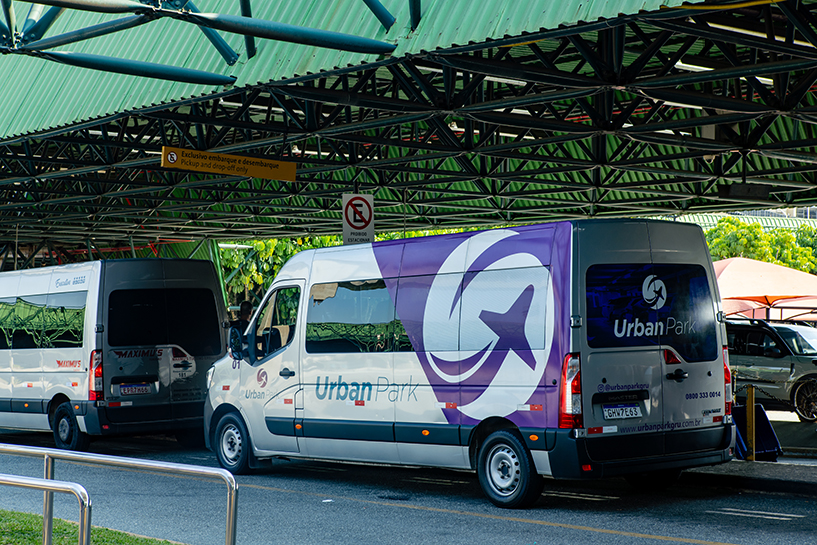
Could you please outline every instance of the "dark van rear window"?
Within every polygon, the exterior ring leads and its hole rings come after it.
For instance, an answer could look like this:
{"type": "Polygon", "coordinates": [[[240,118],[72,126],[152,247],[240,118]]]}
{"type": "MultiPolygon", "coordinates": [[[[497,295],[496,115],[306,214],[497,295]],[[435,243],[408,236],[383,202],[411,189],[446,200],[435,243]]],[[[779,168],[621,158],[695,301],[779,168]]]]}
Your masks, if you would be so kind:
{"type": "Polygon", "coordinates": [[[219,317],[213,293],[209,289],[151,289],[117,290],[110,293],[108,311],[108,345],[116,347],[178,345],[193,356],[215,355],[220,353],[219,317]]]}
{"type": "Polygon", "coordinates": [[[662,344],[670,346],[685,360],[691,362],[713,360],[718,357],[714,303],[709,287],[705,269],[699,265],[659,264],[604,264],[591,266],[586,274],[587,324],[588,344],[594,348],[646,346],[662,344]]]}

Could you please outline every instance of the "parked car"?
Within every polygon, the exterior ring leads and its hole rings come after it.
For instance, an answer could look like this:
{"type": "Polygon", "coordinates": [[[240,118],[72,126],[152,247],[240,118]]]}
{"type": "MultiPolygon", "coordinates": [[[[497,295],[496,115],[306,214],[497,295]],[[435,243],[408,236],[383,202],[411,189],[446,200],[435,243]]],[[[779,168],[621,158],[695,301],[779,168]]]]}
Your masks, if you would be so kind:
{"type": "Polygon", "coordinates": [[[729,358],[738,399],[745,400],[747,394],[744,387],[749,384],[756,386],[756,401],[766,408],[794,411],[802,422],[812,422],[817,420],[817,329],[811,326],[786,323],[771,323],[760,320],[732,321],[726,323],[729,358]]]}

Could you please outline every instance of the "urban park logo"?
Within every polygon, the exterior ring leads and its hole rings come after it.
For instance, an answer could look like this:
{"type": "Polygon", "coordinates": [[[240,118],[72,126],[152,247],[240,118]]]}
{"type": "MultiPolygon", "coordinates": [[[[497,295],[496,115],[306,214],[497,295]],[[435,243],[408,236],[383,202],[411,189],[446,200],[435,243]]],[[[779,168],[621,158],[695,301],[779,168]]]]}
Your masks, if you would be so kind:
{"type": "Polygon", "coordinates": [[[264,369],[260,369],[258,370],[256,378],[260,388],[265,388],[267,384],[268,377],[267,373],[264,369]]]}
{"type": "Polygon", "coordinates": [[[648,275],[645,279],[642,285],[642,292],[644,300],[651,309],[658,310],[664,306],[667,298],[667,293],[665,284],[655,275],[648,275]]]}
{"type": "Polygon", "coordinates": [[[535,255],[526,250],[525,237],[512,230],[495,230],[474,235],[455,248],[440,267],[428,290],[422,323],[422,341],[426,351],[418,354],[423,362],[432,385],[439,396],[453,385],[461,386],[459,409],[464,415],[479,420],[492,416],[506,416],[516,411],[530,399],[543,377],[554,334],[554,308],[552,278],[542,261],[548,257],[535,255]],[[434,349],[443,346],[455,346],[458,335],[460,339],[460,351],[434,349]],[[464,262],[466,275],[451,274],[461,271],[464,262]]]}

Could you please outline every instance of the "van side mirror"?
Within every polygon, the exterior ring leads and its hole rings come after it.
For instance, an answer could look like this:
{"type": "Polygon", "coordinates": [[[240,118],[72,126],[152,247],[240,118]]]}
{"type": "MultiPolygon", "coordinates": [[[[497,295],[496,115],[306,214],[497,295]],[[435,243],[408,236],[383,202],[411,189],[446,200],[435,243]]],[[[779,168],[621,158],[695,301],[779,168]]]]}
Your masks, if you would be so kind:
{"type": "Polygon", "coordinates": [[[229,331],[229,346],[231,357],[235,360],[240,360],[244,358],[242,335],[238,328],[232,326],[229,331]]]}

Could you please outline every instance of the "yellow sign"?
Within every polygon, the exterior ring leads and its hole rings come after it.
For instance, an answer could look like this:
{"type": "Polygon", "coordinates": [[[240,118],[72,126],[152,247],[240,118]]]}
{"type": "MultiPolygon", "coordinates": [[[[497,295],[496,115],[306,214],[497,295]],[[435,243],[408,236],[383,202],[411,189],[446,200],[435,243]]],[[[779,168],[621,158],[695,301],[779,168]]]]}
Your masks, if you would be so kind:
{"type": "Polygon", "coordinates": [[[296,163],[286,162],[250,157],[213,153],[187,149],[163,146],[161,166],[167,168],[231,175],[245,176],[255,178],[295,181],[296,173],[296,163]]]}

